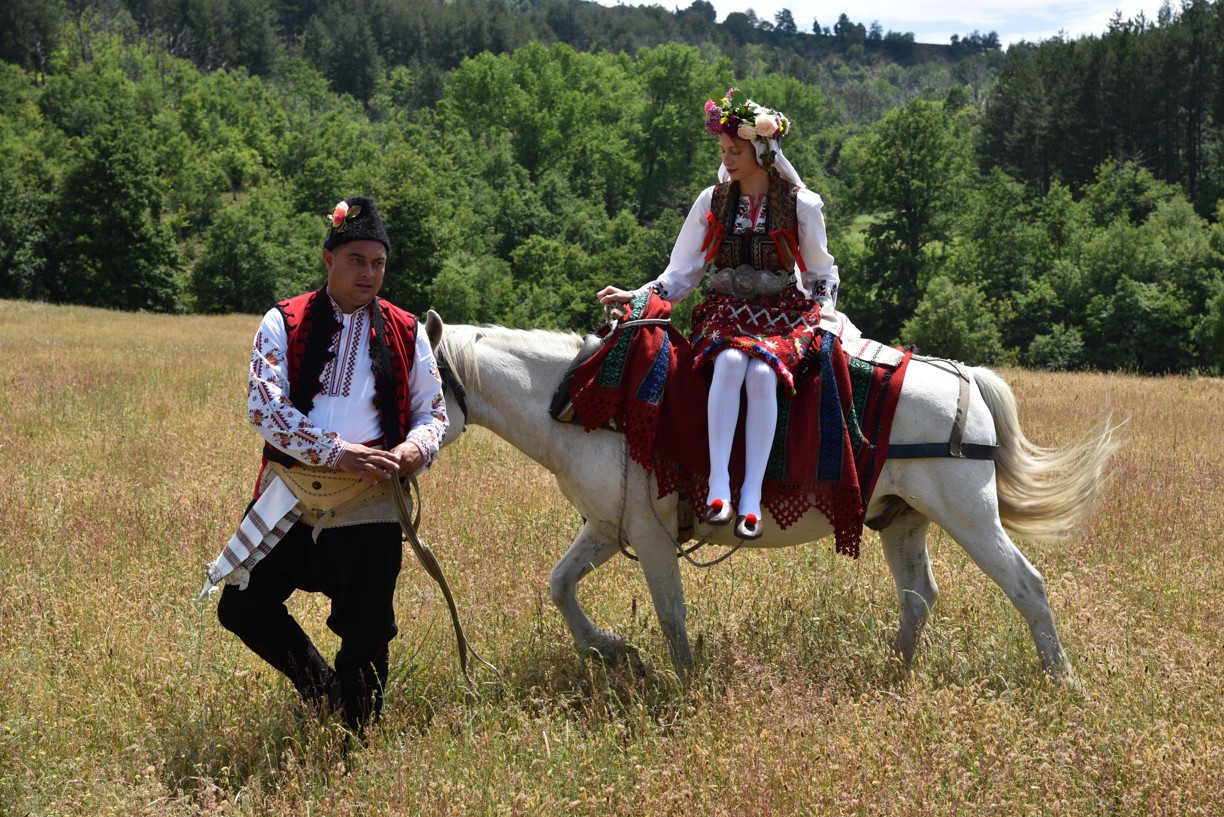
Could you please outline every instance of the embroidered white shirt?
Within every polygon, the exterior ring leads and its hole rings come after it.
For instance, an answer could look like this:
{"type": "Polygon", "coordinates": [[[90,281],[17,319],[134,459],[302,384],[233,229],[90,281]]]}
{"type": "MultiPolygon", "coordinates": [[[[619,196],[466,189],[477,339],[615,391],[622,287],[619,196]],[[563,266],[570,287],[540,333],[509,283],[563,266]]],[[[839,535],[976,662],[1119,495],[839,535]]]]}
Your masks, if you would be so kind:
{"type": "MultiPolygon", "coordinates": [[[[248,418],[263,438],[276,448],[306,464],[335,468],[349,443],[367,443],[383,436],[378,411],[374,403],[375,384],[370,355],[370,304],[346,316],[332,300],[332,305],[344,325],[330,348],[334,355],[321,376],[322,391],[315,397],[309,415],[304,415],[292,404],[287,373],[288,337],[281,312],[274,308],[264,316],[254,340],[249,376],[248,418]]],[[[416,338],[415,358],[408,382],[411,418],[405,439],[414,443],[420,450],[428,467],[436,458],[447,429],[447,418],[438,367],[423,331],[416,338]]],[[[390,449],[404,440],[385,441],[390,449]]]]}

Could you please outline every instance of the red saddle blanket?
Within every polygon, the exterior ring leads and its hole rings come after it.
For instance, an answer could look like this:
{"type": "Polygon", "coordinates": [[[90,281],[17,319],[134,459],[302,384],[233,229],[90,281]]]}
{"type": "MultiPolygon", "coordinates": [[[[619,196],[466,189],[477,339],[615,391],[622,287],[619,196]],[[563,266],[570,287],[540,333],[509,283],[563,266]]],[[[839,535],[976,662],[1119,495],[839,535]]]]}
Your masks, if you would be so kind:
{"type": "MultiPolygon", "coordinates": [[[[824,331],[796,370],[796,393],[779,387],[777,425],[763,485],[763,504],[780,528],[786,529],[814,509],[824,514],[833,528],[837,553],[858,556],[865,510],[885,460],[893,417],[910,354],[895,368],[879,366],[846,355],[835,335],[824,331]]],[[[709,462],[706,415],[710,367],[694,368],[694,355],[688,341],[669,324],[618,328],[612,338],[604,326],[605,344],[574,371],[570,393],[575,410],[587,432],[608,423],[627,436],[629,457],[656,476],[660,498],[678,490],[687,493],[700,516],[705,508],[709,462]]],[[[626,320],[669,317],[672,305],[650,292],[634,298],[626,320]]],[[[741,483],[744,469],[743,407],[729,466],[733,487],[741,483]]]]}

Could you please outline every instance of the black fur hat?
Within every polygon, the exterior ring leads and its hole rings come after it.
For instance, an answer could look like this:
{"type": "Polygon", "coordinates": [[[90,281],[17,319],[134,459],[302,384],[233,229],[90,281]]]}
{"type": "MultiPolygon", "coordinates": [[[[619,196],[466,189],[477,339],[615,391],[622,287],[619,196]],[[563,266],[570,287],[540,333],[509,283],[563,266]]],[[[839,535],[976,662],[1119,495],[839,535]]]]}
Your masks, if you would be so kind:
{"type": "Polygon", "coordinates": [[[390,240],[372,200],[363,196],[355,196],[342,201],[325,217],[328,227],[327,235],[323,245],[323,249],[330,250],[344,243],[356,240],[373,240],[384,244],[389,255],[391,251],[390,240]]]}

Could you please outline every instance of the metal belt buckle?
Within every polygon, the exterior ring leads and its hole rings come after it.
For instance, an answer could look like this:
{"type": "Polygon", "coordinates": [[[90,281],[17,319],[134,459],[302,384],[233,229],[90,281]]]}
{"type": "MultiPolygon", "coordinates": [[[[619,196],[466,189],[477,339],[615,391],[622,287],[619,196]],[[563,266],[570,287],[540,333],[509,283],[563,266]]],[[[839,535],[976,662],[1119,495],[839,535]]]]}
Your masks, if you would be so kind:
{"type": "Polygon", "coordinates": [[[779,294],[794,282],[793,276],[783,270],[758,270],[747,264],[742,264],[735,268],[715,269],[712,263],[708,269],[713,286],[720,292],[745,300],[750,300],[779,294]]]}

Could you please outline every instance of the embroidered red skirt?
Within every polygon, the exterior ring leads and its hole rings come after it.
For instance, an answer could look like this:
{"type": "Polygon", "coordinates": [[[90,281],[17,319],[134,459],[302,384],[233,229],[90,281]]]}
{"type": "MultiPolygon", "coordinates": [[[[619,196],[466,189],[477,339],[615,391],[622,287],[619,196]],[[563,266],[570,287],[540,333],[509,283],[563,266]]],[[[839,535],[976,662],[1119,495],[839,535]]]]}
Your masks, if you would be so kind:
{"type": "Polygon", "coordinates": [[[795,287],[790,287],[778,295],[750,300],[745,300],[711,289],[702,302],[692,312],[693,330],[691,341],[695,355],[695,366],[705,365],[725,348],[736,348],[769,364],[793,394],[795,388],[793,372],[820,331],[820,303],[805,298],[795,287]]]}

